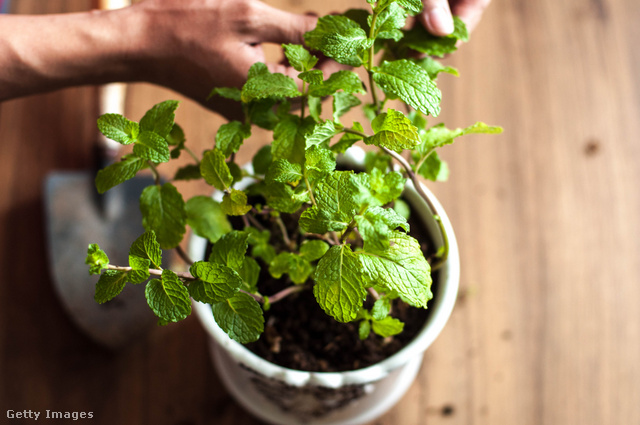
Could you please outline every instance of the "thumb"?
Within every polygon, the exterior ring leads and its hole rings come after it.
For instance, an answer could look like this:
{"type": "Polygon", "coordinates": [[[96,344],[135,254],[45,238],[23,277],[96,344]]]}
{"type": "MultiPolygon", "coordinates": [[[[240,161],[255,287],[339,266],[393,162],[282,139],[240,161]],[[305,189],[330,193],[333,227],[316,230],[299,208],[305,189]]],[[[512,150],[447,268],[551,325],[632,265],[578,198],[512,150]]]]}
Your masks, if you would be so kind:
{"type": "Polygon", "coordinates": [[[448,1],[446,0],[423,0],[424,8],[422,12],[418,17],[421,22],[430,33],[437,36],[444,36],[450,34],[454,31],[454,24],[448,1]]]}
{"type": "Polygon", "coordinates": [[[259,14],[250,37],[252,38],[251,42],[256,43],[260,43],[267,42],[281,44],[291,43],[296,44],[303,44],[304,40],[304,33],[314,29],[317,22],[317,17],[308,15],[301,15],[288,12],[277,9],[260,2],[258,8],[259,14]]]}

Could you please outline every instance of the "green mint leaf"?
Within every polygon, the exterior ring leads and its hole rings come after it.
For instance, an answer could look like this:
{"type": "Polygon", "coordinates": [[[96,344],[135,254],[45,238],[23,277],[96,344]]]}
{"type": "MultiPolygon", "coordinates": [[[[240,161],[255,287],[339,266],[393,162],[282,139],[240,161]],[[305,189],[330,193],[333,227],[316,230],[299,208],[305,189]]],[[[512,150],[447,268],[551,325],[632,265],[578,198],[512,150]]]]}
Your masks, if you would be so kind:
{"type": "Polygon", "coordinates": [[[170,132],[166,138],[167,143],[171,146],[177,146],[182,145],[183,148],[185,143],[186,139],[183,129],[176,123],[174,123],[172,128],[170,132]]]}
{"type": "Polygon", "coordinates": [[[253,158],[252,163],[253,169],[255,174],[260,175],[265,175],[267,172],[272,161],[271,149],[271,145],[265,145],[257,152],[253,158]]]}
{"type": "Polygon", "coordinates": [[[309,112],[309,115],[313,118],[315,122],[321,122],[322,106],[322,99],[317,97],[312,96],[308,96],[307,100],[309,112]]]}
{"type": "Polygon", "coordinates": [[[440,106],[441,92],[431,80],[428,73],[423,69],[414,63],[405,59],[393,61],[384,61],[380,67],[374,69],[373,79],[385,93],[398,97],[415,109],[425,114],[430,114],[436,117],[440,112],[440,106]]]}
{"type": "Polygon", "coordinates": [[[294,284],[302,284],[306,282],[313,271],[313,268],[308,260],[292,253],[288,252],[282,252],[276,256],[270,264],[269,271],[272,276],[277,279],[281,278],[284,273],[287,273],[294,284]]]}
{"type": "Polygon", "coordinates": [[[218,149],[227,157],[238,151],[244,140],[251,136],[251,126],[247,124],[244,124],[238,121],[231,121],[220,126],[216,135],[216,148],[218,149]]]}
{"type": "Polygon", "coordinates": [[[382,173],[386,173],[390,170],[390,166],[392,162],[392,158],[388,155],[380,152],[368,151],[365,155],[365,159],[364,163],[365,167],[365,171],[371,173],[374,169],[378,169],[382,173]]]}
{"type": "Polygon", "coordinates": [[[372,128],[375,134],[363,140],[366,144],[389,148],[399,153],[404,149],[411,149],[417,146],[421,142],[417,129],[406,116],[400,112],[389,108],[388,111],[377,116],[371,123],[372,128]]]}
{"type": "Polygon", "coordinates": [[[139,136],[133,148],[133,153],[139,157],[157,163],[162,163],[170,161],[170,153],[168,145],[165,139],[154,132],[146,131],[142,131],[139,136]]]}
{"type": "Polygon", "coordinates": [[[241,90],[237,88],[233,87],[222,87],[220,88],[215,88],[212,90],[207,98],[207,100],[215,96],[221,96],[221,97],[239,102],[241,101],[241,90]]]}
{"type": "Polygon", "coordinates": [[[405,219],[396,213],[393,209],[388,209],[377,206],[375,207],[370,207],[363,215],[359,215],[355,217],[358,229],[364,241],[364,247],[366,251],[370,248],[377,250],[386,250],[389,246],[389,239],[390,231],[395,229],[401,227],[408,232],[409,226],[405,219]]]}
{"type": "Polygon", "coordinates": [[[297,84],[292,78],[280,73],[269,73],[267,70],[249,78],[242,89],[241,98],[242,102],[247,103],[256,100],[268,98],[288,98],[297,97],[303,95],[298,90],[297,84]]]}
{"type": "Polygon", "coordinates": [[[342,70],[334,73],[326,80],[320,84],[311,86],[309,90],[309,95],[316,97],[325,97],[333,94],[340,90],[342,90],[347,93],[355,93],[364,94],[365,92],[363,84],[359,77],[355,72],[347,70],[342,70]]]}
{"type": "Polygon", "coordinates": [[[174,180],[181,181],[197,180],[202,178],[202,175],[200,171],[200,164],[189,164],[182,167],[177,170],[174,176],[174,180]]]}
{"type": "Polygon", "coordinates": [[[191,304],[188,291],[175,273],[170,270],[163,270],[161,279],[154,279],[148,282],[145,289],[145,295],[148,304],[156,315],[163,320],[169,322],[175,322],[185,319],[191,312],[191,304]]]}
{"type": "Polygon", "coordinates": [[[442,57],[457,50],[457,43],[459,40],[464,42],[468,41],[469,35],[466,27],[462,20],[458,17],[454,15],[454,33],[441,37],[435,36],[430,33],[420,25],[416,25],[411,29],[406,31],[401,43],[405,46],[429,56],[433,56],[442,57]]]}
{"type": "Polygon", "coordinates": [[[241,169],[237,163],[233,162],[230,162],[227,164],[228,166],[233,179],[233,183],[236,183],[240,181],[244,176],[243,170],[241,169]]]}
{"type": "Polygon", "coordinates": [[[97,303],[101,304],[109,301],[122,292],[127,282],[127,272],[112,270],[106,270],[101,275],[97,283],[94,298],[97,303]]]}
{"type": "Polygon", "coordinates": [[[228,189],[233,182],[233,178],[231,174],[228,166],[225,161],[225,156],[223,152],[218,149],[213,149],[205,152],[200,165],[200,170],[202,175],[207,183],[222,191],[228,189]]]}
{"type": "Polygon", "coordinates": [[[277,102],[277,99],[268,98],[266,99],[252,101],[248,106],[248,115],[251,122],[257,126],[269,130],[273,130],[279,120],[273,109],[277,102]]]}
{"type": "Polygon", "coordinates": [[[329,250],[329,246],[326,242],[319,240],[308,240],[303,243],[300,247],[300,255],[308,261],[314,261],[319,259],[329,250]]]}
{"type": "Polygon", "coordinates": [[[292,163],[302,164],[304,160],[305,142],[305,134],[315,125],[315,121],[309,117],[304,120],[300,120],[299,116],[287,115],[276,125],[273,134],[274,139],[272,143],[272,148],[271,152],[273,160],[285,159],[292,163]]]}
{"type": "Polygon", "coordinates": [[[433,297],[430,289],[431,283],[430,265],[425,259],[418,242],[413,238],[401,232],[393,231],[389,236],[390,247],[384,250],[379,250],[369,246],[365,251],[358,252],[364,267],[371,279],[369,284],[381,285],[390,290],[395,290],[405,302],[415,307],[426,308],[428,301],[433,297]]]}
{"type": "Polygon", "coordinates": [[[140,130],[155,133],[165,139],[170,133],[174,125],[175,115],[175,110],[177,109],[179,102],[174,100],[168,100],[154,105],[149,111],[148,110],[140,121],[140,130]]]}
{"type": "Polygon", "coordinates": [[[423,5],[421,0],[380,0],[377,5],[377,10],[381,11],[390,6],[391,4],[396,3],[414,14],[416,14],[422,11],[423,5]]]}
{"type": "Polygon", "coordinates": [[[499,134],[504,130],[500,127],[494,126],[489,126],[482,122],[478,122],[464,129],[460,128],[453,130],[447,129],[443,124],[439,124],[428,129],[425,134],[422,135],[422,141],[416,150],[419,153],[423,156],[429,154],[433,149],[441,147],[445,145],[453,143],[455,138],[469,134],[499,134]]]}
{"type": "Polygon", "coordinates": [[[146,161],[143,159],[133,155],[122,157],[121,161],[111,164],[103,169],[99,170],[95,179],[95,184],[98,192],[102,194],[111,188],[128,180],[135,177],[136,173],[147,166],[146,161]]]}
{"type": "MultiPolygon", "coordinates": [[[[405,25],[407,14],[397,3],[392,3],[378,14],[374,28],[374,37],[380,39],[393,39],[394,41],[398,41],[404,36],[401,30],[405,25]]],[[[368,25],[371,26],[374,15],[370,15],[368,19],[368,25]]]]}
{"type": "Polygon", "coordinates": [[[316,145],[322,145],[329,141],[330,139],[341,131],[342,129],[336,128],[336,124],[332,121],[327,120],[323,123],[316,124],[311,133],[307,134],[305,138],[306,142],[306,149],[316,145]]]}
{"type": "Polygon", "coordinates": [[[262,310],[258,302],[249,295],[244,293],[237,293],[231,298],[225,301],[212,305],[212,310],[214,318],[222,330],[225,331],[230,338],[242,344],[256,341],[260,336],[264,330],[264,318],[262,310]]]}
{"type": "Polygon", "coordinates": [[[370,173],[371,178],[370,179],[371,190],[374,197],[378,201],[380,205],[384,205],[397,199],[402,194],[407,180],[398,171],[384,172],[378,168],[374,168],[370,173]]]}
{"type": "Polygon", "coordinates": [[[255,62],[250,68],[248,72],[247,80],[249,80],[257,77],[261,75],[265,75],[270,74],[270,72],[266,64],[261,62],[255,62]]]}
{"type": "Polygon", "coordinates": [[[252,256],[258,258],[262,258],[266,264],[270,264],[276,255],[275,249],[273,247],[269,242],[270,238],[270,232],[267,230],[261,231],[250,226],[246,231],[249,235],[248,243],[252,246],[252,256]]]}
{"type": "Polygon", "coordinates": [[[437,78],[438,74],[442,72],[451,74],[457,77],[459,76],[457,69],[449,66],[445,66],[435,59],[429,56],[425,56],[424,58],[418,59],[413,59],[414,64],[415,63],[426,71],[431,79],[434,80],[437,78]]]}
{"type": "MultiPolygon", "coordinates": [[[[141,260],[150,262],[146,266],[147,269],[151,266],[156,269],[161,269],[162,255],[160,246],[156,239],[156,234],[152,231],[147,231],[135,240],[131,246],[129,252],[130,262],[131,264],[131,256],[141,260]]],[[[136,269],[133,265],[130,266],[136,269]]]]}
{"type": "Polygon", "coordinates": [[[309,180],[314,182],[324,177],[335,170],[336,164],[335,155],[330,150],[318,145],[315,145],[305,151],[305,172],[309,180]]]}
{"type": "Polygon", "coordinates": [[[227,215],[234,216],[241,216],[245,214],[251,210],[251,205],[247,204],[248,199],[246,193],[240,190],[230,189],[229,191],[224,193],[223,199],[221,204],[222,212],[227,215]]]}
{"type": "Polygon", "coordinates": [[[333,120],[339,123],[339,118],[347,112],[352,108],[361,104],[361,101],[354,95],[350,93],[342,92],[338,92],[333,95],[333,120]]]}
{"type": "Polygon", "coordinates": [[[208,303],[218,303],[232,297],[239,290],[242,285],[242,280],[239,274],[233,269],[222,264],[199,261],[190,266],[190,273],[203,283],[196,285],[202,287],[197,289],[204,291],[208,303]]]}
{"type": "Polygon", "coordinates": [[[376,300],[372,308],[371,313],[372,318],[377,321],[380,321],[387,317],[390,311],[391,307],[391,299],[387,297],[383,297],[377,300],[376,300]]]}
{"type": "Polygon", "coordinates": [[[361,28],[359,24],[344,16],[336,15],[330,15],[319,18],[315,29],[304,34],[306,45],[314,50],[318,50],[342,64],[353,66],[360,66],[362,63],[361,55],[363,50],[370,47],[370,42],[365,31],[361,28]]]}
{"type": "Polygon", "coordinates": [[[294,190],[290,185],[275,182],[265,186],[262,194],[267,198],[267,205],[279,212],[292,214],[299,210],[303,203],[308,202],[308,193],[303,185],[298,187],[294,190]],[[298,191],[302,189],[302,193],[298,191]]]}
{"type": "Polygon", "coordinates": [[[349,245],[333,246],[319,261],[313,278],[316,283],[314,287],[314,295],[321,308],[328,314],[340,322],[348,322],[354,320],[363,303],[367,293],[364,284],[364,271],[357,255],[353,253],[349,245]]]}
{"type": "Polygon", "coordinates": [[[90,244],[88,247],[87,256],[85,260],[85,264],[89,265],[89,271],[90,275],[98,274],[102,273],[100,272],[107,267],[109,263],[109,259],[105,252],[96,244],[90,244]]]}
{"type": "Polygon", "coordinates": [[[242,267],[245,256],[248,246],[249,233],[234,230],[224,235],[214,244],[208,261],[211,263],[215,263],[226,266],[237,271],[242,267]]]}
{"type": "Polygon", "coordinates": [[[140,208],[143,218],[143,225],[146,231],[154,231],[158,242],[163,249],[170,249],[176,247],[182,240],[183,236],[186,231],[186,219],[185,204],[181,195],[171,183],[167,183],[162,186],[152,185],[144,189],[140,197],[140,208]]]}
{"type": "Polygon", "coordinates": [[[145,282],[150,276],[149,270],[148,269],[144,270],[140,269],[142,270],[132,270],[127,273],[127,278],[126,276],[127,281],[128,281],[133,284],[139,284],[145,282]]]}
{"type": "Polygon", "coordinates": [[[449,174],[449,169],[447,163],[441,160],[436,152],[431,152],[423,161],[420,167],[417,171],[418,174],[427,179],[434,181],[447,181],[449,174]]]}
{"type": "Polygon", "coordinates": [[[324,80],[324,76],[321,70],[314,69],[308,71],[302,72],[298,74],[298,78],[307,83],[311,85],[317,85],[322,84],[324,80]]]}
{"type": "Polygon", "coordinates": [[[302,177],[302,168],[300,164],[293,164],[285,159],[280,159],[273,162],[270,166],[265,178],[268,183],[271,182],[288,183],[296,186],[302,177]]]}
{"type": "MultiPolygon", "coordinates": [[[[349,133],[345,133],[338,142],[331,146],[331,151],[335,153],[343,153],[354,144],[358,141],[363,140],[363,136],[357,134],[349,133]]],[[[359,122],[354,122],[352,126],[353,130],[361,132],[365,132],[362,126],[359,122]]]]}
{"type": "Polygon", "coordinates": [[[253,293],[257,292],[257,283],[259,278],[260,272],[260,267],[256,260],[250,257],[245,257],[243,264],[238,273],[243,281],[244,289],[249,292],[253,293]]]}
{"type": "Polygon", "coordinates": [[[99,131],[106,137],[124,145],[127,145],[135,142],[140,132],[139,124],[131,121],[119,114],[108,113],[99,117],[97,123],[99,131]]]}
{"type": "Polygon", "coordinates": [[[405,324],[398,319],[388,316],[381,320],[372,320],[372,330],[378,335],[384,338],[396,335],[402,332],[405,324]]]}
{"type": "Polygon", "coordinates": [[[371,324],[369,320],[362,320],[359,325],[359,332],[358,330],[359,338],[360,340],[364,340],[368,338],[370,334],[371,328],[371,324]]]}
{"type": "Polygon", "coordinates": [[[222,209],[219,203],[206,196],[194,196],[186,202],[185,209],[187,217],[187,223],[193,230],[198,235],[207,239],[213,243],[219,240],[221,236],[231,231],[232,227],[222,209]]]}
{"type": "Polygon", "coordinates": [[[318,61],[318,58],[310,54],[304,47],[300,45],[290,44],[283,44],[284,53],[290,65],[296,70],[300,72],[308,71],[314,67],[318,61]]]}
{"type": "Polygon", "coordinates": [[[203,303],[210,304],[214,304],[213,300],[209,297],[205,291],[205,283],[200,280],[195,280],[190,282],[187,288],[190,296],[196,301],[203,303]]]}
{"type": "Polygon", "coordinates": [[[370,28],[368,20],[371,15],[370,11],[363,9],[349,9],[341,14],[347,17],[358,24],[365,32],[365,33],[369,34],[370,28]]]}
{"type": "Polygon", "coordinates": [[[410,206],[404,201],[400,199],[397,199],[394,203],[393,208],[398,214],[408,220],[410,216],[411,210],[410,206]]]}
{"type": "Polygon", "coordinates": [[[341,231],[347,228],[349,222],[337,219],[334,218],[333,214],[314,206],[314,207],[309,208],[303,212],[299,220],[299,225],[302,230],[309,233],[313,233],[322,234],[333,231],[341,231]]]}

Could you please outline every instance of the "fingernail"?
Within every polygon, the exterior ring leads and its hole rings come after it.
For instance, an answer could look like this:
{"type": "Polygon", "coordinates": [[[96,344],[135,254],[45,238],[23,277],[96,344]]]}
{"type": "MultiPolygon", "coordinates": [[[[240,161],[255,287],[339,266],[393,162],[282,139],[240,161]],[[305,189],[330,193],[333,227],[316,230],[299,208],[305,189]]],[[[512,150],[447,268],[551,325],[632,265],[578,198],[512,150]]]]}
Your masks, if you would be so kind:
{"type": "Polygon", "coordinates": [[[428,16],[432,29],[440,35],[446,35],[450,34],[454,31],[454,27],[453,20],[450,14],[445,10],[441,7],[436,7],[429,11],[428,16]]]}

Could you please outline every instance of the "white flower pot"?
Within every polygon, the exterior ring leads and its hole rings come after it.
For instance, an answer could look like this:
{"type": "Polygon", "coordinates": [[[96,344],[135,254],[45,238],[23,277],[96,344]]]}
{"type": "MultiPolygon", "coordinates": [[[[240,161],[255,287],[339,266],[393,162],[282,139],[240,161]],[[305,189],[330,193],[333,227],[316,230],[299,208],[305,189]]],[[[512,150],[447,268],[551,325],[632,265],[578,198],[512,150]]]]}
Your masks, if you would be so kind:
{"type": "MultiPolygon", "coordinates": [[[[437,289],[429,304],[430,314],[424,326],[414,339],[397,353],[378,363],[363,369],[341,372],[308,372],[289,369],[266,361],[231,339],[217,326],[209,306],[194,301],[194,309],[202,324],[209,335],[212,358],[217,371],[227,389],[247,411],[264,421],[275,424],[354,425],[372,421],[390,409],[405,393],[416,377],[425,351],[441,332],[451,313],[457,296],[460,269],[458,248],[451,223],[432,193],[423,185],[424,190],[438,210],[448,236],[450,248],[448,259],[438,273],[437,289]]],[[[412,214],[419,216],[436,245],[442,245],[442,238],[433,214],[409,181],[403,195],[412,207],[412,214]]],[[[207,241],[194,235],[190,240],[189,255],[196,260],[204,258],[207,241]]],[[[364,153],[361,149],[351,147],[342,159],[342,164],[354,167],[363,164],[364,153]]]]}

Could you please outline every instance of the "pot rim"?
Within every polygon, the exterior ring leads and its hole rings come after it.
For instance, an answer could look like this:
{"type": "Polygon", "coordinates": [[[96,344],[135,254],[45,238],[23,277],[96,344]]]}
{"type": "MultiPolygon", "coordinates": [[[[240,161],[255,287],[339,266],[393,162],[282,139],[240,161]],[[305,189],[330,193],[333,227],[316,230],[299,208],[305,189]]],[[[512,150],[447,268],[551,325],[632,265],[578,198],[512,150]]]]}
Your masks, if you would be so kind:
{"type": "MultiPolygon", "coordinates": [[[[296,370],[274,364],[253,353],[241,344],[229,338],[227,334],[219,328],[214,319],[209,305],[193,301],[193,308],[206,331],[238,362],[267,377],[285,381],[289,385],[298,386],[311,385],[335,388],[346,385],[359,385],[374,382],[385,377],[388,373],[405,364],[417,355],[421,355],[433,342],[443,329],[453,309],[457,297],[460,274],[460,260],[458,246],[451,223],[443,208],[433,193],[421,183],[422,188],[438,211],[449,241],[449,254],[447,260],[439,271],[438,289],[431,303],[431,313],[422,329],[409,343],[396,353],[376,364],[360,369],[338,372],[315,372],[296,370]]],[[[429,226],[429,221],[434,222],[433,214],[426,203],[418,194],[412,182],[408,180],[403,194],[412,206],[412,212],[420,214],[422,220],[429,226]]],[[[192,233],[188,247],[189,255],[195,259],[204,257],[207,240],[192,233]]],[[[349,166],[358,166],[364,163],[364,151],[358,147],[351,147],[344,155],[341,162],[349,166]]],[[[431,238],[438,247],[443,243],[441,234],[432,231],[431,238]]],[[[237,183],[241,186],[251,184],[251,179],[237,183]]],[[[214,198],[221,193],[215,192],[214,198]]]]}

